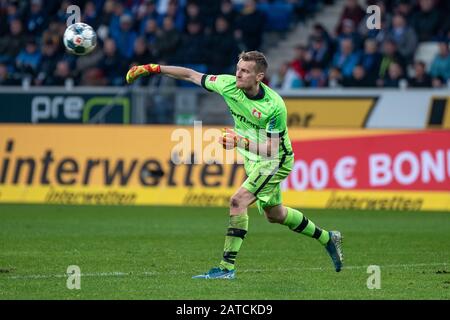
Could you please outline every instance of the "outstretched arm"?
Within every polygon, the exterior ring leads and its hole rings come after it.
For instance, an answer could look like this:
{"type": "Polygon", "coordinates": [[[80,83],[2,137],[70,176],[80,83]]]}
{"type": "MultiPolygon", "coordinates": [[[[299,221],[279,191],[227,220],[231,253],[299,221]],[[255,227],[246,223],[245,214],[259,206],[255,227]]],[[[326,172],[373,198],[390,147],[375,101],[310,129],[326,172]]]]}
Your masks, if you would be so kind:
{"type": "Polygon", "coordinates": [[[137,79],[142,76],[147,76],[151,74],[158,74],[160,73],[179,80],[188,81],[193,83],[201,87],[201,81],[203,74],[191,69],[183,67],[171,66],[166,66],[155,64],[148,64],[146,65],[134,66],[127,72],[126,79],[127,83],[131,84],[137,79]]]}

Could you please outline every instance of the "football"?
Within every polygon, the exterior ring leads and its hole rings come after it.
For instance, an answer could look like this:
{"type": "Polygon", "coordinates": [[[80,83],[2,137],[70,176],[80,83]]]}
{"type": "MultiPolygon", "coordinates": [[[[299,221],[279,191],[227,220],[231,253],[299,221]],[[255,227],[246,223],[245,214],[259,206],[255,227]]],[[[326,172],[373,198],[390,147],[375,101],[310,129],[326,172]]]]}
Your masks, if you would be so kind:
{"type": "Polygon", "coordinates": [[[77,55],[84,55],[88,54],[94,50],[96,46],[97,42],[97,37],[96,33],[93,28],[89,25],[84,23],[78,22],[80,23],[75,23],[67,27],[64,34],[63,41],[66,48],[70,53],[77,55]]]}

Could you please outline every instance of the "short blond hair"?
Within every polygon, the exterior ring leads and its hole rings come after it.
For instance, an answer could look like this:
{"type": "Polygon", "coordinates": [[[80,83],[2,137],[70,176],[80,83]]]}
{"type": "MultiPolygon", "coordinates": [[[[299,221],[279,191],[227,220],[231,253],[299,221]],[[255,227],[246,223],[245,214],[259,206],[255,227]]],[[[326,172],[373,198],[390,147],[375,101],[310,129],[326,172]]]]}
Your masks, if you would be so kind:
{"type": "Polygon", "coordinates": [[[254,61],[255,63],[257,73],[261,72],[266,73],[268,66],[268,64],[266,58],[263,53],[262,53],[258,51],[249,51],[247,52],[241,52],[239,55],[239,60],[248,61],[254,61]]]}

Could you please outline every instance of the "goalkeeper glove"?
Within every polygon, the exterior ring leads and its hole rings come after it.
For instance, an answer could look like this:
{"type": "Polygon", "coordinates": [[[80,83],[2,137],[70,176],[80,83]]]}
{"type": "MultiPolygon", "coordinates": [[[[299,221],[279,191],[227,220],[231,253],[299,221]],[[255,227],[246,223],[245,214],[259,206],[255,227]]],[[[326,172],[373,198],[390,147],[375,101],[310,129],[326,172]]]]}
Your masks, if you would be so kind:
{"type": "Polygon", "coordinates": [[[161,69],[159,64],[149,64],[145,65],[133,66],[128,72],[126,76],[126,79],[127,83],[131,84],[132,83],[141,76],[146,76],[152,74],[156,74],[161,73],[161,69]]]}
{"type": "Polygon", "coordinates": [[[222,144],[223,148],[228,150],[236,147],[240,147],[245,149],[246,150],[250,149],[249,148],[250,141],[246,138],[239,135],[234,132],[234,130],[227,128],[223,128],[222,131],[222,136],[219,142],[222,144]]]}

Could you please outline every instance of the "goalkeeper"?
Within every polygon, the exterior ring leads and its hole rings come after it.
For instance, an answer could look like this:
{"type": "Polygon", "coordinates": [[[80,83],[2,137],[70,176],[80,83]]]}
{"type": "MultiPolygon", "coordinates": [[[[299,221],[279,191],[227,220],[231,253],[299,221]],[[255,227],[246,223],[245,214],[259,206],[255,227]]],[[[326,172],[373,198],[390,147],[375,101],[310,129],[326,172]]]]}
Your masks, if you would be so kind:
{"type": "Polygon", "coordinates": [[[343,261],[341,233],[337,231],[327,231],[318,227],[299,210],[283,206],[282,201],[280,183],[289,175],[294,163],[294,156],[288,134],[286,108],[283,100],[275,91],[262,83],[268,66],[265,56],[257,51],[240,53],[235,75],[205,75],[188,68],[151,64],[131,67],[126,76],[127,83],[131,83],[141,76],[160,73],[176,79],[189,81],[210,91],[220,94],[228,105],[235,123],[235,129],[225,129],[220,141],[225,149],[237,148],[244,157],[244,166],[248,177],[230,200],[230,212],[229,225],[225,239],[223,257],[219,265],[202,274],[193,277],[195,278],[212,279],[231,279],[235,277],[235,264],[236,258],[248,230],[248,221],[247,208],[256,201],[259,212],[265,215],[269,222],[281,224],[296,232],[318,240],[325,248],[331,257],[337,272],[341,270],[343,261]]]}

